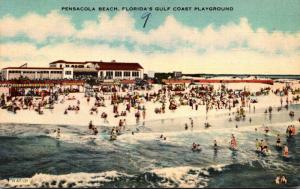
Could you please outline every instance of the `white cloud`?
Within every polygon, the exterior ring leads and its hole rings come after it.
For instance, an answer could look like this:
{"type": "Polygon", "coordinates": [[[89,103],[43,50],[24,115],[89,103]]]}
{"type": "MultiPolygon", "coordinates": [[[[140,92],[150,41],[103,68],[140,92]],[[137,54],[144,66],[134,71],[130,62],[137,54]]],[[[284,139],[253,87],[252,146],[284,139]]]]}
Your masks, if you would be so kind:
{"type": "Polygon", "coordinates": [[[129,14],[125,12],[121,12],[112,18],[111,18],[105,13],[100,14],[97,21],[85,21],[83,24],[83,29],[80,31],[78,31],[76,37],[84,39],[94,39],[115,40],[119,40],[124,41],[128,39],[132,38],[137,35],[142,35],[142,32],[137,32],[134,28],[135,19],[131,18],[129,14]]]}
{"type": "Polygon", "coordinates": [[[72,61],[77,61],[98,60],[109,61],[114,60],[119,61],[138,62],[142,64],[146,71],[151,70],[168,72],[178,70],[188,73],[230,73],[277,74],[300,74],[300,64],[299,66],[300,55],[296,54],[289,56],[267,54],[269,55],[264,55],[258,52],[254,52],[247,49],[236,49],[228,51],[213,50],[200,55],[192,49],[177,50],[176,52],[168,53],[163,53],[147,54],[139,50],[131,52],[124,47],[112,48],[106,45],[88,45],[68,43],[64,43],[38,48],[31,44],[16,44],[1,44],[0,49],[1,53],[8,56],[11,60],[1,62],[1,67],[12,66],[17,66],[22,64],[28,62],[30,66],[48,66],[48,63],[60,59],[72,61]],[[30,57],[25,60],[24,57],[30,57]]]}
{"type": "Polygon", "coordinates": [[[241,18],[239,23],[228,23],[217,28],[210,25],[200,30],[198,28],[187,26],[179,22],[172,16],[167,16],[164,23],[156,29],[153,29],[146,33],[136,30],[134,27],[135,20],[126,12],[121,12],[112,18],[109,18],[107,14],[100,15],[97,21],[86,21],[82,30],[77,33],[77,38],[88,39],[117,40],[124,41],[129,40],[141,45],[156,45],[168,48],[179,48],[185,44],[189,44],[192,48],[211,49],[227,49],[233,44],[239,47],[244,47],[245,44],[250,49],[271,53],[275,53],[279,51],[290,53],[300,49],[300,33],[292,34],[276,31],[269,33],[264,28],[253,29],[246,18],[241,18]]]}
{"type": "Polygon", "coordinates": [[[52,43],[42,47],[38,48],[35,44],[14,42],[0,43],[1,67],[10,66],[17,66],[27,62],[33,66],[47,66],[49,62],[61,59],[72,61],[101,60],[109,61],[114,59],[118,61],[140,62],[144,66],[146,70],[167,71],[180,70],[187,73],[261,73],[284,74],[300,74],[300,56],[299,52],[300,44],[300,33],[292,34],[278,31],[269,33],[263,28],[253,29],[251,25],[246,18],[241,18],[239,23],[228,23],[217,28],[212,25],[209,25],[203,29],[187,26],[179,22],[172,16],[167,16],[163,24],[157,28],[153,29],[146,33],[135,29],[135,21],[127,12],[121,12],[111,18],[105,13],[100,15],[96,21],[85,21],[81,30],[76,30],[72,24],[70,18],[58,14],[54,11],[45,16],[41,16],[34,14],[29,14],[17,19],[9,16],[0,19],[0,36],[15,36],[21,32],[38,41],[42,41],[49,37],[60,37],[73,38],[75,42],[62,42],[58,44],[52,43]],[[87,39],[104,40],[110,42],[115,40],[122,41],[129,41],[137,43],[134,51],[129,51],[125,46],[113,47],[104,44],[98,45],[85,44],[84,40],[78,41],[75,39],[87,39]],[[171,52],[162,52],[154,51],[154,53],[148,54],[140,48],[140,45],[150,45],[152,44],[167,48],[175,49],[171,52]],[[200,49],[206,49],[200,54],[196,52],[200,49]],[[275,53],[278,51],[282,52],[279,54],[275,53]]]}
{"type": "Polygon", "coordinates": [[[45,16],[41,16],[33,13],[30,13],[20,18],[15,18],[8,15],[0,19],[0,35],[3,37],[11,37],[15,36],[19,34],[25,34],[30,38],[35,40],[40,41],[47,39],[47,37],[55,36],[56,37],[67,37],[73,35],[75,31],[74,27],[71,23],[70,18],[63,16],[57,13],[57,11],[53,11],[45,16]]]}

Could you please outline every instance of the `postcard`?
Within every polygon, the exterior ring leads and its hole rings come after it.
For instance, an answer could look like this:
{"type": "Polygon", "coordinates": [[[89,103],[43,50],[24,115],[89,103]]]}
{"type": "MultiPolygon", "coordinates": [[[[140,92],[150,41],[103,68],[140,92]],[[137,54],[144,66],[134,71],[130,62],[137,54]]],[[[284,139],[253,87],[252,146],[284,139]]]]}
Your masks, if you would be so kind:
{"type": "Polygon", "coordinates": [[[268,0],[193,0],[189,1],[171,0],[46,0],[40,1],[0,0],[0,188],[215,188],[261,188],[298,187],[300,183],[299,150],[300,106],[300,1],[268,0]]]}

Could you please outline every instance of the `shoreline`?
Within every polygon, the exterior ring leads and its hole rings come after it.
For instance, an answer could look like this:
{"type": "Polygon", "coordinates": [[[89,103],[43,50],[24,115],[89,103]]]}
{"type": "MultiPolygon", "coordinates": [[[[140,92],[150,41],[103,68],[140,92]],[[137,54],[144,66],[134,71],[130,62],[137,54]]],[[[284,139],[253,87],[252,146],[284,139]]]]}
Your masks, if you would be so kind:
{"type": "MultiPolygon", "coordinates": [[[[120,116],[116,118],[112,112],[114,106],[110,104],[110,94],[101,95],[105,98],[105,107],[98,107],[98,113],[91,115],[89,112],[93,106],[96,98],[92,96],[90,102],[87,102],[86,98],[82,92],[78,93],[71,93],[67,96],[76,98],[76,100],[65,100],[63,104],[59,102],[65,97],[61,94],[58,100],[54,105],[54,110],[44,109],[44,114],[40,115],[35,110],[21,110],[14,114],[4,109],[0,109],[0,123],[37,124],[67,125],[82,126],[88,126],[90,120],[92,120],[93,124],[97,126],[117,126],[120,119],[126,119],[126,125],[139,125],[144,122],[148,122],[155,121],[178,118],[183,118],[203,117],[205,120],[206,113],[204,105],[199,105],[198,110],[193,109],[188,105],[179,105],[176,110],[169,110],[167,107],[165,113],[157,114],[154,112],[155,108],[161,107],[161,103],[152,101],[144,101],[140,104],[145,106],[146,110],[145,120],[141,117],[138,124],[136,124],[136,120],[134,115],[137,111],[137,109],[132,107],[131,112],[127,112],[127,116],[120,116]],[[64,115],[64,110],[70,105],[76,105],[78,99],[80,102],[80,109],[77,114],[73,111],[68,111],[68,115],[64,115]],[[108,114],[106,123],[100,116],[102,112],[106,112],[108,114]]],[[[285,101],[286,96],[278,96],[272,93],[269,94],[255,97],[259,102],[254,104],[251,103],[251,112],[254,106],[257,111],[272,106],[273,108],[280,107],[280,100],[282,97],[285,101]]],[[[268,87],[268,85],[260,84],[235,83],[233,84],[225,84],[228,88],[233,90],[247,88],[250,92],[259,91],[260,88],[268,87]]],[[[230,110],[226,109],[216,109],[214,108],[208,111],[207,115],[208,117],[221,115],[236,111],[241,105],[240,103],[230,110]]],[[[128,93],[137,92],[141,95],[147,92],[150,93],[155,92],[160,89],[162,85],[155,84],[153,89],[149,91],[130,91],[128,93]]],[[[272,86],[272,89],[282,88],[286,83],[278,83],[272,86]]],[[[118,108],[121,112],[126,109],[125,103],[120,103],[118,108]]],[[[219,84],[213,84],[214,88],[216,89],[222,85],[219,84]]],[[[248,115],[249,110],[248,106],[243,107],[248,115]]],[[[296,95],[289,94],[289,99],[296,95]]],[[[117,94],[127,94],[127,92],[120,92],[117,94]]],[[[295,83],[299,88],[300,84],[295,83]]],[[[299,104],[299,101],[292,104],[299,104]]],[[[175,98],[178,102],[178,97],[175,98]]]]}

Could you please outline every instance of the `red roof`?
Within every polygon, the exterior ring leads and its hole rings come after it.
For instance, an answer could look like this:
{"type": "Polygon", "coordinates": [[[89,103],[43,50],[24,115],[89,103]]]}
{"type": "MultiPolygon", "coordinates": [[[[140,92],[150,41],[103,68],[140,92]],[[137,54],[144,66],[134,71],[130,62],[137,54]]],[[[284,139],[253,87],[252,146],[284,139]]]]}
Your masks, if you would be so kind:
{"type": "Polygon", "coordinates": [[[49,67],[7,67],[2,69],[35,69],[50,70],[61,70],[64,68],[49,67]]]}
{"type": "Polygon", "coordinates": [[[56,60],[58,61],[51,62],[50,64],[62,63],[67,64],[81,64],[94,63],[92,62],[73,62],[61,60],[56,60]]]}
{"type": "Polygon", "coordinates": [[[190,80],[186,79],[188,80],[182,79],[163,79],[162,81],[166,84],[181,84],[190,83],[193,81],[191,80],[190,80]]]}
{"type": "Polygon", "coordinates": [[[120,63],[115,63],[109,62],[111,63],[107,63],[101,62],[103,63],[98,63],[99,67],[98,70],[134,70],[143,69],[143,68],[140,64],[136,63],[124,63],[118,62],[120,63]]]}
{"type": "Polygon", "coordinates": [[[71,62],[62,60],[58,60],[50,63],[51,64],[61,63],[68,64],[86,64],[91,63],[98,64],[99,66],[98,70],[134,70],[143,69],[143,67],[138,63],[119,62],[112,61],[112,62],[94,61],[76,62],[71,62]]]}
{"type": "Polygon", "coordinates": [[[194,81],[194,82],[199,83],[260,83],[273,85],[273,80],[271,79],[250,79],[234,80],[228,79],[224,80],[216,79],[197,79],[195,80],[194,81]]]}

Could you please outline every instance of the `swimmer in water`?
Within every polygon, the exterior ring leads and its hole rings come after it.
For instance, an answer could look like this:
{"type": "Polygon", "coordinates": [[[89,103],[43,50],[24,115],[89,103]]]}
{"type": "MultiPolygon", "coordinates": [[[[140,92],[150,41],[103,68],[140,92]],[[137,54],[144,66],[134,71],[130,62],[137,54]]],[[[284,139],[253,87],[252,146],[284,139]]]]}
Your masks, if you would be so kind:
{"type": "Polygon", "coordinates": [[[279,133],[277,136],[276,147],[281,147],[281,141],[279,133]]]}
{"type": "Polygon", "coordinates": [[[60,128],[58,128],[58,129],[53,131],[55,134],[56,132],[56,138],[59,138],[60,136],[60,128]]]}
{"type": "Polygon", "coordinates": [[[267,135],[270,129],[269,129],[267,125],[265,128],[265,132],[267,135]]]}
{"type": "Polygon", "coordinates": [[[280,183],[283,184],[287,184],[287,178],[286,180],[285,176],[282,176],[280,179],[280,183]]]}
{"type": "Polygon", "coordinates": [[[275,180],[275,182],[277,185],[280,184],[280,177],[278,175],[275,180]]]}
{"type": "Polygon", "coordinates": [[[271,152],[269,150],[269,149],[267,145],[266,144],[263,148],[263,151],[262,152],[266,154],[271,152]]]}
{"type": "Polygon", "coordinates": [[[218,141],[214,140],[214,149],[216,150],[218,147],[217,142],[218,141]]]}
{"type": "Polygon", "coordinates": [[[258,151],[260,147],[260,143],[257,138],[255,144],[256,144],[256,148],[258,151]]]}
{"type": "Polygon", "coordinates": [[[191,126],[193,128],[194,123],[192,118],[190,118],[191,126]]]}
{"type": "Polygon", "coordinates": [[[60,138],[60,128],[58,128],[56,132],[57,136],[55,137],[60,138]]]}
{"type": "Polygon", "coordinates": [[[288,152],[289,154],[288,149],[287,145],[284,146],[283,155],[284,157],[288,157],[288,152]]]}
{"type": "Polygon", "coordinates": [[[189,129],[188,128],[188,126],[186,122],[185,124],[185,130],[189,129]]]}
{"type": "Polygon", "coordinates": [[[89,129],[92,129],[93,127],[92,121],[90,119],[89,125],[89,129]]]}
{"type": "Polygon", "coordinates": [[[231,144],[231,148],[232,148],[236,149],[237,147],[237,143],[234,135],[232,133],[232,138],[230,144],[231,144]]]}
{"type": "Polygon", "coordinates": [[[261,140],[259,144],[260,150],[262,153],[264,146],[264,140],[261,140]]]}
{"type": "Polygon", "coordinates": [[[194,142],[192,145],[192,150],[195,150],[196,148],[196,144],[194,142]]]}

